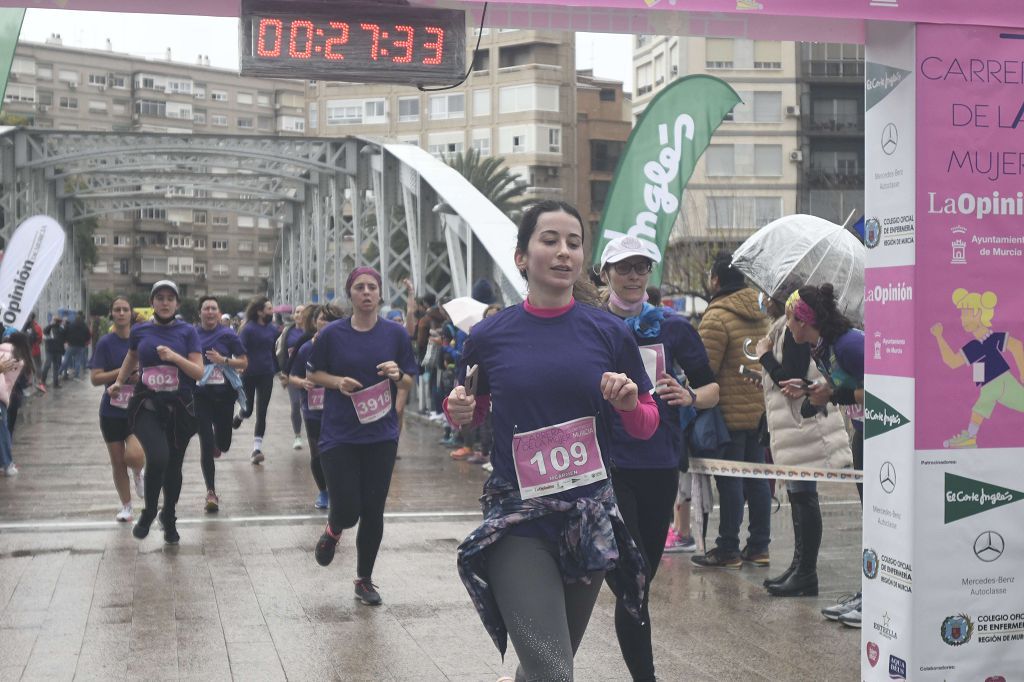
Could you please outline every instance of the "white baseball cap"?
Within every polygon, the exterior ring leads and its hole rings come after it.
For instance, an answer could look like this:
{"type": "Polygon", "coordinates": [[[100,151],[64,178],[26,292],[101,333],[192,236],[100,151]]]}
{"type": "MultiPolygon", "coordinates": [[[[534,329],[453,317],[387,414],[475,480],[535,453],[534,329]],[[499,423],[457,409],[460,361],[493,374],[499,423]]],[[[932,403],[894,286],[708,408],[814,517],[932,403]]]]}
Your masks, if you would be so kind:
{"type": "Polygon", "coordinates": [[[154,297],[157,291],[164,288],[172,290],[177,298],[180,300],[180,293],[176,284],[170,280],[160,280],[155,283],[151,289],[150,300],[154,297]]]}
{"type": "Polygon", "coordinates": [[[609,263],[615,263],[634,256],[642,256],[658,264],[661,260],[661,256],[657,249],[635,237],[627,235],[613,239],[604,248],[601,258],[601,270],[609,263]]]}

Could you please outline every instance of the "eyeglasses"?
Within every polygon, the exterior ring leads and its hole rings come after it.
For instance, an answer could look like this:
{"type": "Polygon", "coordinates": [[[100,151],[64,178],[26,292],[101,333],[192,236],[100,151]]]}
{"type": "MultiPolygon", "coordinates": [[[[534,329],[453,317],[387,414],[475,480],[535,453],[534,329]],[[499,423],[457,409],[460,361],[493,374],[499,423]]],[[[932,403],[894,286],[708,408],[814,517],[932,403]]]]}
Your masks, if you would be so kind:
{"type": "Polygon", "coordinates": [[[612,266],[618,275],[627,275],[632,271],[639,275],[645,275],[651,272],[653,265],[651,261],[647,260],[644,260],[631,263],[624,261],[615,262],[612,266]]]}

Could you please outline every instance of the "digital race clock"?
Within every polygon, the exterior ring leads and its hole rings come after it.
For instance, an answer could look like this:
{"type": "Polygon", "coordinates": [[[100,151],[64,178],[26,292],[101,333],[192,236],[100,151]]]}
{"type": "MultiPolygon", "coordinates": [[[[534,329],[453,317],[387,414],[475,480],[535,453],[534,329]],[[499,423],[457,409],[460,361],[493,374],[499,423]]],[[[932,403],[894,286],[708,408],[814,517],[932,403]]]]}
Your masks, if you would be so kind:
{"type": "Polygon", "coordinates": [[[359,82],[393,82],[413,85],[423,83],[444,84],[458,82],[466,73],[465,11],[399,5],[308,1],[242,0],[240,27],[240,73],[244,76],[280,77],[359,82]]]}

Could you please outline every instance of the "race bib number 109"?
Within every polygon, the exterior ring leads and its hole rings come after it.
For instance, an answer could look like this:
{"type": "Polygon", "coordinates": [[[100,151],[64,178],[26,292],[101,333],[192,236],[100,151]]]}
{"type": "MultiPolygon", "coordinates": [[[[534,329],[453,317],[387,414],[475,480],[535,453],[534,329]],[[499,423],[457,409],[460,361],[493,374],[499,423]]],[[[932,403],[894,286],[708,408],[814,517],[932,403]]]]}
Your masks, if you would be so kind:
{"type": "Polygon", "coordinates": [[[514,435],[512,447],[515,468],[522,498],[529,499],[564,491],[606,479],[607,474],[604,466],[596,431],[596,421],[594,417],[584,417],[548,427],[514,435]]]}

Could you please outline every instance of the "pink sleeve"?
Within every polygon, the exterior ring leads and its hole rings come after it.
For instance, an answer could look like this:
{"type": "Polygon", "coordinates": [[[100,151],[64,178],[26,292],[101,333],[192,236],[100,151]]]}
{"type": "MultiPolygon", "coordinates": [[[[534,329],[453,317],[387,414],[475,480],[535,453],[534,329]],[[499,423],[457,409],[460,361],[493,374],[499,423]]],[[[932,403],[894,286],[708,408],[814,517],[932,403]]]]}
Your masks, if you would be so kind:
{"type": "Polygon", "coordinates": [[[626,431],[630,436],[642,440],[647,440],[654,434],[660,423],[660,415],[657,405],[649,393],[643,392],[639,395],[636,409],[629,411],[616,410],[626,431]]]}
{"type": "MultiPolygon", "coordinates": [[[[490,409],[490,399],[489,394],[476,397],[476,403],[472,422],[465,426],[476,426],[484,422],[490,409]]],[[[455,428],[461,428],[452,421],[448,409],[448,400],[446,397],[442,403],[442,409],[449,423],[455,428]]]]}

